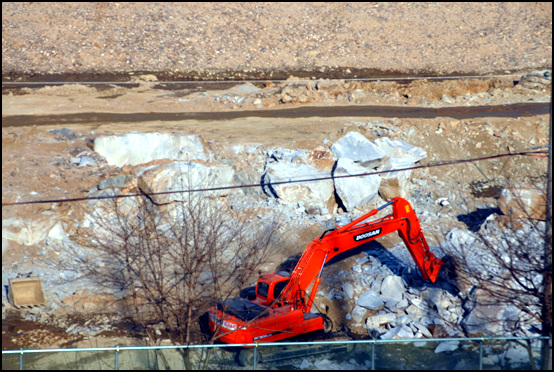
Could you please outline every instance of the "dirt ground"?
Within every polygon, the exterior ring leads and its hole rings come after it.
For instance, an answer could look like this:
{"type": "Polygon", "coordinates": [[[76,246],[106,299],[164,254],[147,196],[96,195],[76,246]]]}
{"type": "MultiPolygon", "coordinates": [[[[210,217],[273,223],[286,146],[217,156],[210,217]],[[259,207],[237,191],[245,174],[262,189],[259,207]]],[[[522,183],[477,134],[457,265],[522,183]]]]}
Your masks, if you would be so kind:
{"type": "MultiPolygon", "coordinates": [[[[404,140],[425,149],[429,155],[427,161],[473,158],[500,153],[523,151],[548,144],[548,118],[546,114],[528,115],[523,111],[512,113],[511,117],[497,117],[477,112],[480,107],[501,107],[506,104],[548,102],[549,85],[544,81],[524,84],[525,79],[504,78],[438,82],[416,81],[409,83],[371,83],[368,87],[361,83],[343,82],[326,90],[313,88],[314,82],[289,81],[260,87],[245,96],[241,106],[218,102],[218,97],[235,97],[237,86],[225,90],[195,89],[195,94],[185,90],[161,88],[143,84],[137,87],[125,88],[116,86],[104,89],[80,85],[15,90],[6,90],[3,95],[3,120],[15,125],[2,127],[2,163],[3,203],[51,199],[63,199],[83,196],[103,179],[128,171],[107,164],[100,159],[97,167],[79,167],[71,163],[71,158],[84,151],[92,155],[90,145],[95,136],[132,131],[145,132],[197,133],[219,158],[231,161],[237,171],[250,172],[257,166],[251,159],[238,157],[232,147],[258,145],[264,148],[314,149],[326,140],[332,143],[353,129],[371,140],[383,135],[404,140]],[[311,117],[286,117],[266,118],[255,115],[224,120],[139,121],[145,107],[152,113],[192,111],[230,113],[237,111],[251,112],[277,109],[294,113],[294,108],[311,107],[314,112],[311,117]],[[415,108],[404,117],[386,118],[377,116],[359,117],[317,117],[317,108],[333,107],[337,110],[356,105],[360,107],[384,105],[415,108]],[[417,109],[452,107],[471,100],[475,112],[460,120],[447,117],[425,118],[418,117],[417,109]],[[68,124],[28,125],[25,120],[31,121],[46,117],[59,118],[86,113],[84,123],[68,124]],[[136,115],[132,122],[95,122],[94,114],[115,113],[136,115]],[[311,102],[283,101],[284,92],[295,89],[311,97],[311,102]],[[358,102],[348,100],[353,84],[366,95],[358,102]],[[254,104],[255,100],[263,101],[260,108],[254,104]],[[445,96],[452,97],[450,103],[444,101],[445,96]],[[187,96],[187,101],[178,101],[187,96]]],[[[460,166],[453,168],[431,168],[415,171],[414,177],[434,181],[433,201],[445,194],[445,190],[460,184],[469,192],[483,192],[482,187],[493,187],[507,183],[516,183],[543,177],[546,164],[543,159],[525,157],[519,159],[460,166]]],[[[124,340],[128,343],[139,342],[125,337],[128,331],[124,329],[91,337],[63,332],[64,327],[84,321],[66,319],[68,308],[56,311],[58,319],[53,325],[32,330],[37,325],[19,321],[17,312],[7,303],[3,303],[3,315],[9,317],[3,328],[4,348],[108,345],[124,340]]],[[[3,207],[3,220],[14,218],[32,220],[45,213],[59,215],[69,228],[80,217],[81,209],[71,203],[47,203],[3,207]]],[[[23,256],[30,262],[43,260],[38,245],[20,245],[11,241],[3,253],[3,267],[20,266],[23,256]]],[[[453,209],[450,218],[441,222],[440,228],[430,226],[429,241],[440,240],[441,229],[458,225],[453,209]]],[[[304,232],[299,232],[298,247],[305,246],[321,229],[314,225],[304,232]]],[[[275,264],[286,258],[288,251],[275,256],[275,264]]],[[[351,264],[346,261],[331,270],[336,271],[351,264]]]]}
{"type": "MultiPolygon", "coordinates": [[[[358,131],[371,140],[385,136],[404,140],[427,151],[425,162],[480,157],[495,154],[523,151],[548,145],[548,104],[551,100],[552,7],[550,3],[469,4],[444,5],[424,2],[401,8],[393,3],[295,4],[285,9],[277,4],[195,4],[186,22],[175,15],[180,13],[166,5],[151,8],[144,4],[94,3],[79,5],[28,3],[2,3],[3,82],[22,80],[78,80],[76,84],[36,86],[2,85],[2,203],[83,197],[100,181],[132,170],[108,165],[91,151],[91,142],[96,136],[129,132],[161,132],[198,134],[219,159],[230,161],[238,172],[253,173],[261,166],[250,157],[237,157],[236,147],[284,148],[312,150],[326,141],[332,143],[351,131],[358,131]],[[352,80],[348,78],[431,73],[441,75],[502,73],[502,76],[452,80],[352,80]],[[202,78],[218,79],[259,78],[256,82],[217,84],[203,82],[171,83],[167,80],[202,78]],[[397,108],[402,115],[364,114],[370,107],[397,108]],[[97,161],[97,166],[76,166],[73,158],[84,153],[97,161]],[[86,84],[101,77],[130,84],[86,84]],[[165,28],[153,33],[152,22],[157,19],[169,20],[165,28]],[[202,27],[214,21],[217,27],[201,32],[202,27]],[[470,110],[461,117],[453,116],[455,110],[470,110]],[[423,115],[421,110],[438,110],[436,115],[423,115]],[[276,77],[289,78],[283,82],[268,80],[276,77]]],[[[429,241],[439,241],[444,228],[463,225],[457,217],[465,209],[473,210],[497,197],[501,187],[545,178],[546,158],[519,157],[448,167],[429,168],[415,171],[412,178],[431,186],[429,200],[436,200],[459,187],[472,205],[435,206],[446,218],[428,221],[429,241]]],[[[68,334],[65,330],[73,324],[84,325],[89,319],[73,315],[68,306],[57,310],[55,322],[37,312],[15,309],[3,298],[3,349],[106,346],[137,343],[125,323],[91,338],[85,332],[68,334]],[[21,321],[20,316],[28,311],[38,322],[21,321]]],[[[71,226],[83,213],[73,202],[2,206],[2,220],[48,220],[54,215],[71,226]]],[[[38,244],[24,245],[3,238],[2,268],[26,268],[44,260],[38,244]]],[[[298,247],[304,247],[322,228],[315,224],[298,233],[298,247]]],[[[101,314],[92,323],[107,322],[101,314]]],[[[274,262],[287,256],[285,251],[274,262]]]]}

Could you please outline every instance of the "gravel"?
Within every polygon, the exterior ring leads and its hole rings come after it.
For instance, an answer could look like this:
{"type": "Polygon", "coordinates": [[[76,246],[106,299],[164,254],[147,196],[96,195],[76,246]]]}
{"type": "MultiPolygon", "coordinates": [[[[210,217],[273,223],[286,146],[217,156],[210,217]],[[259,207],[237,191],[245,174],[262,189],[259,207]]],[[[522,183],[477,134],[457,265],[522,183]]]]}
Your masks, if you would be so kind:
{"type": "Polygon", "coordinates": [[[168,78],[280,78],[292,74],[303,77],[365,77],[388,74],[488,74],[552,68],[552,3],[544,3],[221,3],[70,3],[18,3],[3,2],[2,7],[2,73],[5,79],[19,75],[50,74],[112,74],[134,72],[157,72],[168,78]]]}

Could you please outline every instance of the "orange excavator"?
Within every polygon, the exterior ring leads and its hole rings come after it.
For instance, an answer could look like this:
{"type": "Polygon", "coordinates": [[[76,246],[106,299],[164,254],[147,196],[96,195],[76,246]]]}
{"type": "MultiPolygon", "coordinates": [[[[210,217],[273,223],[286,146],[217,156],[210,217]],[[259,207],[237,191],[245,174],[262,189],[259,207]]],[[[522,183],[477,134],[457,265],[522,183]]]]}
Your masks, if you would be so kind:
{"type": "Polygon", "coordinates": [[[264,274],[258,278],[255,290],[255,300],[239,297],[221,301],[209,311],[209,329],[220,341],[231,344],[244,344],[258,342],[273,342],[303,334],[324,329],[324,319],[322,315],[310,312],[321,278],[321,273],[325,264],[338,255],[382,236],[397,231],[404,242],[422,275],[423,279],[435,282],[443,262],[430,251],[416,215],[410,204],[404,198],[396,197],[388,203],[343,226],[325,232],[318,238],[309,243],[290,276],[285,272],[264,274]],[[361,223],[391,204],[392,214],[373,221],[361,223]],[[306,293],[312,283],[311,291],[306,293]]]}

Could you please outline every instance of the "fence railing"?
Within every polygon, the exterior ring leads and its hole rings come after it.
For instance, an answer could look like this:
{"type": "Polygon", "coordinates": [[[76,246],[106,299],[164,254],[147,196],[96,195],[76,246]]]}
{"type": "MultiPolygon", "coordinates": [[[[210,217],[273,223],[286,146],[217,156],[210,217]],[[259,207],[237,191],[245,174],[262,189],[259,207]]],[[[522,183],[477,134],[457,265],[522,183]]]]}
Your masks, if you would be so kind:
{"type": "Polygon", "coordinates": [[[127,346],[76,348],[38,349],[2,350],[2,369],[51,369],[66,370],[109,369],[238,369],[337,369],[523,369],[540,368],[542,340],[548,340],[551,364],[551,338],[543,337],[475,337],[471,338],[439,338],[435,339],[369,340],[258,343],[233,345],[219,344],[209,345],[127,346]]]}

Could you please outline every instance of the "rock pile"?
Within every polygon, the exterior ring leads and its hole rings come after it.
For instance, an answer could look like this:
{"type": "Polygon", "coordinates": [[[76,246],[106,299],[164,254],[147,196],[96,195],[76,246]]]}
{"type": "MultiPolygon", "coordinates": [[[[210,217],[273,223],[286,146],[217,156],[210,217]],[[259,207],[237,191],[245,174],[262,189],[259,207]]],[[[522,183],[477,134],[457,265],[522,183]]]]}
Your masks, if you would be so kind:
{"type": "Polygon", "coordinates": [[[455,289],[446,282],[424,283],[405,247],[402,243],[390,250],[373,249],[365,251],[362,257],[357,259],[351,271],[343,270],[328,279],[331,283],[336,283],[330,291],[321,294],[326,300],[351,309],[345,316],[347,327],[357,333],[377,335],[382,339],[428,338],[440,335],[460,336],[463,332],[456,326],[463,316],[462,299],[457,296],[455,289]]]}
{"type": "MultiPolygon", "coordinates": [[[[394,196],[408,196],[410,171],[384,173],[383,175],[374,173],[410,167],[427,156],[426,151],[400,140],[392,140],[386,137],[371,141],[358,132],[350,132],[329,147],[332,157],[337,160],[329,174],[307,163],[307,154],[288,150],[288,156],[276,156],[273,152],[267,162],[262,180],[266,194],[287,203],[297,203],[309,197],[309,214],[329,214],[333,209],[332,204],[335,202],[347,212],[362,208],[374,200],[379,193],[384,200],[389,200],[394,196]],[[288,180],[302,180],[318,179],[317,181],[298,184],[284,184],[288,180]],[[359,174],[369,174],[364,177],[348,177],[359,174]],[[381,181],[386,180],[381,188],[381,181]]],[[[331,155],[325,154],[329,160],[331,155]]]]}

